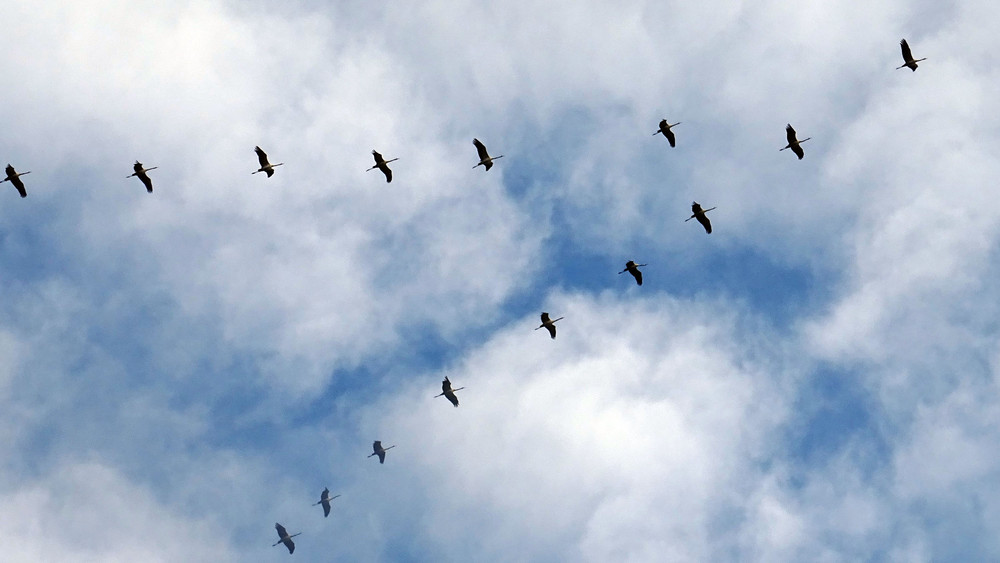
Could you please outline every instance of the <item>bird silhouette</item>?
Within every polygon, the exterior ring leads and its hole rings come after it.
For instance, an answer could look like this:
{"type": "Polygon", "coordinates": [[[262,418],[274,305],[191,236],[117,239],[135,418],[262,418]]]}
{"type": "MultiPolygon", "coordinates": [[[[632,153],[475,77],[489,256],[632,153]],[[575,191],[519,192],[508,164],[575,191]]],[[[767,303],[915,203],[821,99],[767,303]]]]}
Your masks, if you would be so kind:
{"type": "Polygon", "coordinates": [[[366,170],[369,171],[378,168],[385,175],[387,183],[392,182],[392,172],[387,163],[399,160],[396,158],[386,161],[381,154],[374,150],[372,152],[376,165],[366,170]]]}
{"type": "Polygon", "coordinates": [[[534,330],[537,330],[543,328],[547,329],[552,339],[556,339],[556,331],[555,322],[563,319],[564,317],[559,318],[554,320],[551,320],[547,312],[542,312],[540,316],[542,324],[534,330]]]}
{"type": "Polygon", "coordinates": [[[648,264],[636,264],[633,260],[629,260],[625,265],[625,269],[619,272],[619,275],[627,271],[634,277],[637,284],[641,286],[643,282],[642,273],[637,267],[644,266],[648,264]]]}

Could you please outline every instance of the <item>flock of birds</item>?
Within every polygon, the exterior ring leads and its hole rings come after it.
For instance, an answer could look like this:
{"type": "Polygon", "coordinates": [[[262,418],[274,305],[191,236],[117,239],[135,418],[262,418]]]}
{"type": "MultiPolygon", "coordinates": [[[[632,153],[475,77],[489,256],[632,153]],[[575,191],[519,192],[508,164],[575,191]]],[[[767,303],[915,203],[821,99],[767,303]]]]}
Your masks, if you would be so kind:
{"type": "MultiPolygon", "coordinates": [[[[787,143],[780,151],[791,150],[800,160],[805,157],[801,144],[812,138],[798,140],[795,129],[789,124],[785,127],[787,143]]],[[[31,172],[17,172],[9,162],[5,168],[6,176],[0,183],[9,181],[16,189],[22,198],[27,197],[27,192],[21,177],[31,172]]],[[[472,169],[482,165],[486,171],[491,169],[494,161],[504,156],[490,156],[486,147],[479,139],[472,139],[480,161],[472,169]]],[[[251,174],[264,173],[269,178],[275,174],[275,168],[285,163],[271,164],[265,152],[257,145],[254,150],[258,158],[259,168],[251,174]]],[[[706,213],[716,208],[703,209],[698,202],[692,202],[692,214],[685,222],[695,218],[708,234],[712,233],[712,225],[706,213]]],[[[149,193],[153,192],[152,181],[148,173],[158,167],[146,168],[137,160],[133,166],[134,173],[126,177],[137,177],[149,193]]],[[[383,173],[388,184],[393,176],[388,164],[399,159],[386,160],[378,151],[372,150],[375,165],[365,171],[377,169],[383,173]]],[[[919,63],[927,58],[914,59],[907,41],[903,39],[900,43],[904,64],[895,69],[908,68],[915,72],[919,63]]],[[[291,554],[296,550],[292,538],[302,533],[289,534],[284,526],[276,522],[275,527],[279,540],[272,545],[283,544],[291,554]]],[[[447,375],[442,382],[442,392],[434,397],[444,396],[457,408],[460,404],[456,393],[465,387],[454,389],[447,375]]],[[[662,134],[672,148],[676,146],[676,137],[671,129],[681,123],[670,124],[666,119],[662,119],[654,136],[662,134]]],[[[541,312],[541,323],[535,330],[545,328],[552,339],[556,338],[556,322],[566,317],[551,319],[549,313],[541,312]]],[[[639,267],[648,265],[629,260],[620,274],[627,272],[632,275],[639,287],[643,285],[643,276],[639,267]]],[[[324,488],[318,501],[313,506],[322,505],[325,518],[331,513],[331,502],[342,495],[330,496],[329,488],[324,488]]],[[[373,452],[368,457],[377,456],[380,464],[384,464],[387,451],[397,446],[384,447],[379,439],[372,444],[373,452]]]]}

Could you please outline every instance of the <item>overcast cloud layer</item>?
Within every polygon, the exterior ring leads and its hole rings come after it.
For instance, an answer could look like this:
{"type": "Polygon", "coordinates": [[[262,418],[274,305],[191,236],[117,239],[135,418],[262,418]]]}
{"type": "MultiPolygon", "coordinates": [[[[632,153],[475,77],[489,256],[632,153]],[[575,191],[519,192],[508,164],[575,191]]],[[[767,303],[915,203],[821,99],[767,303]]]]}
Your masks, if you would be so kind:
{"type": "Polygon", "coordinates": [[[1000,198],[1000,114],[996,2],[630,2],[618,7],[590,2],[428,2],[389,9],[367,3],[125,2],[1,2],[0,71],[5,78],[0,160],[26,172],[27,199],[0,185],[0,561],[285,561],[273,524],[298,532],[296,561],[1000,561],[1000,310],[1000,198]],[[787,122],[806,138],[804,161],[781,151],[787,122]],[[712,208],[713,234],[686,220],[692,199],[712,208]],[[477,167],[473,136],[503,156],[488,173],[477,167]],[[370,167],[372,148],[396,160],[391,184],[370,167]],[[272,179],[256,174],[255,144],[282,165],[272,179]],[[923,61],[917,72],[897,69],[902,36],[923,61]],[[563,317],[556,341],[535,328],[542,310],[563,317]],[[436,395],[445,375],[462,388],[458,410],[436,395]],[[153,167],[153,195],[129,174],[135,159],[153,167]],[[643,287],[617,272],[629,258],[647,264],[643,287]],[[651,135],[662,117],[676,123],[677,148],[651,135]],[[325,486],[340,494],[328,519],[314,503],[325,486]],[[375,439],[394,445],[383,465],[366,457],[375,439]]]}

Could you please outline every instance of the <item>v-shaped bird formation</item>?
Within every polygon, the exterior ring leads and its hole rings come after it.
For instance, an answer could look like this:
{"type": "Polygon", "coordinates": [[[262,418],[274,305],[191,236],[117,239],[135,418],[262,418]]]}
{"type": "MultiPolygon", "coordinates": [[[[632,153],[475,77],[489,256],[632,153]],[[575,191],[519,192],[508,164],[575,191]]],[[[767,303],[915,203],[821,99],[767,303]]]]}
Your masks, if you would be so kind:
{"type": "MultiPolygon", "coordinates": [[[[805,155],[802,145],[812,137],[799,140],[796,131],[791,124],[786,124],[785,131],[787,144],[779,151],[790,150],[801,161],[805,155]]],[[[478,161],[472,169],[482,166],[488,172],[497,160],[504,155],[491,156],[483,142],[475,137],[472,142],[477,152],[478,161]]],[[[714,231],[707,213],[717,208],[703,209],[699,202],[692,202],[690,216],[684,222],[696,219],[708,235],[714,231]]],[[[21,177],[32,172],[17,172],[9,162],[5,169],[6,176],[0,182],[10,182],[22,198],[27,197],[26,187],[21,177]]],[[[275,173],[275,168],[285,164],[281,162],[272,164],[264,150],[255,145],[254,150],[260,167],[251,174],[264,173],[270,179],[275,173]]],[[[133,166],[133,173],[126,178],[137,177],[149,193],[153,194],[153,184],[149,172],[156,170],[157,166],[147,168],[137,159],[133,166]]],[[[371,150],[375,164],[366,171],[377,169],[384,175],[387,184],[393,181],[393,172],[387,165],[400,159],[394,158],[387,160],[377,150],[371,150]]],[[[455,407],[460,407],[457,392],[466,387],[454,388],[447,375],[441,383],[441,392],[435,398],[443,396],[455,407]]],[[[296,547],[292,539],[302,533],[289,534],[283,525],[275,523],[278,539],[272,546],[283,544],[291,555],[296,547]]],[[[676,138],[673,130],[680,122],[670,124],[666,118],[660,120],[654,135],[663,135],[671,147],[676,147],[676,138]]],[[[916,71],[919,63],[927,58],[914,59],[906,39],[899,42],[904,63],[896,69],[907,68],[916,71]]],[[[556,322],[563,320],[563,315],[553,320],[547,311],[540,314],[541,324],[533,330],[546,329],[551,339],[555,340],[557,335],[556,322]]],[[[629,259],[618,275],[628,272],[639,287],[643,286],[643,273],[638,268],[648,266],[629,259]]],[[[324,518],[329,517],[333,500],[339,498],[340,494],[331,496],[329,488],[324,488],[318,501],[312,505],[322,505],[324,518]]],[[[397,445],[383,446],[381,440],[375,440],[368,458],[377,457],[380,464],[385,464],[388,451],[397,445]]]]}

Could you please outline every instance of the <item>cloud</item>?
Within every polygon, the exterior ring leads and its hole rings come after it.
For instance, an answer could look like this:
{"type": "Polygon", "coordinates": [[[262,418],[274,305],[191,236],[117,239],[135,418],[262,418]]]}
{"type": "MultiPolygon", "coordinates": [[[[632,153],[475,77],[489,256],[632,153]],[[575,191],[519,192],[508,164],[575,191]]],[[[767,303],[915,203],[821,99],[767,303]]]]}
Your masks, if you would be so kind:
{"type": "Polygon", "coordinates": [[[485,552],[488,558],[538,558],[570,553],[585,559],[648,559],[659,549],[661,559],[676,560],[711,558],[724,551],[714,533],[716,522],[727,522],[760,469],[757,464],[773,446],[766,437],[787,417],[787,384],[796,374],[778,369],[776,351],[740,344],[744,322],[730,316],[724,303],[691,305],[669,300],[644,300],[628,303],[608,295],[596,302],[583,295],[556,295],[548,308],[566,315],[556,341],[531,331],[526,322],[519,321],[447,373],[456,386],[466,386],[459,409],[425,398],[437,385],[429,376],[407,386],[401,397],[373,407],[365,418],[402,446],[392,463],[407,464],[404,487],[423,491],[429,503],[422,534],[442,535],[441,552],[457,547],[440,530],[462,525],[463,533],[477,537],[479,542],[449,556],[462,558],[485,552]]]}
{"type": "Polygon", "coordinates": [[[352,559],[820,560],[996,558],[995,400],[997,210],[990,186],[996,176],[995,73],[989,68],[991,3],[849,6],[629,3],[613,8],[556,2],[488,7],[461,2],[381,9],[362,3],[296,3],[282,12],[223,3],[158,5],[106,2],[81,7],[11,5],[0,68],[7,77],[0,151],[27,176],[29,197],[0,212],[0,404],[8,530],[22,541],[12,559],[255,560],[266,556],[274,520],[304,532],[295,557],[352,559]],[[692,199],[718,208],[712,236],[683,221],[692,199]],[[779,151],[788,122],[811,140],[801,163],[779,151]],[[328,521],[307,505],[324,485],[345,493],[328,521]],[[474,169],[473,136],[506,157],[489,173],[474,169]],[[629,257],[651,263],[642,289],[613,275],[629,257]],[[897,71],[899,36],[929,60],[917,72],[897,71]],[[273,178],[253,177],[255,144],[284,164],[273,178]],[[432,398],[444,374],[464,389],[459,410],[432,398]],[[532,329],[542,308],[565,318],[555,341],[532,329]],[[369,168],[372,148],[398,160],[391,185],[369,168]],[[650,135],[661,117],[681,122],[676,150],[650,135]],[[373,438],[399,444],[383,467],[364,457],[373,438]],[[128,174],[135,159],[154,167],[152,197],[128,174]],[[95,526],[69,507],[88,506],[110,526],[95,526]]]}
{"type": "Polygon", "coordinates": [[[98,462],[79,462],[62,467],[42,477],[19,482],[13,491],[10,482],[5,483],[0,519],[4,530],[5,558],[10,561],[180,561],[213,561],[236,560],[225,544],[223,527],[209,520],[189,520],[173,511],[163,509],[146,489],[131,482],[116,471],[98,462]]]}

